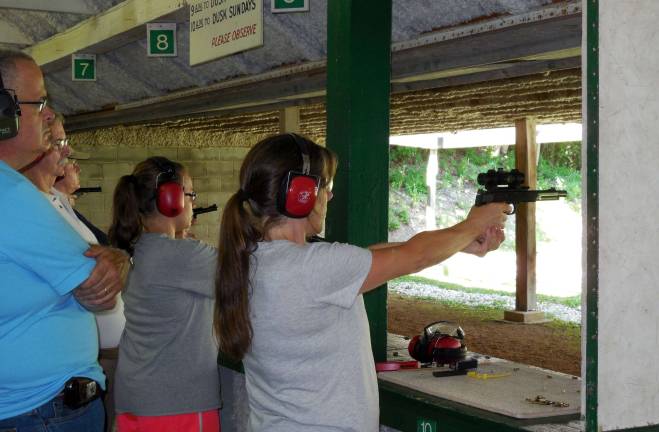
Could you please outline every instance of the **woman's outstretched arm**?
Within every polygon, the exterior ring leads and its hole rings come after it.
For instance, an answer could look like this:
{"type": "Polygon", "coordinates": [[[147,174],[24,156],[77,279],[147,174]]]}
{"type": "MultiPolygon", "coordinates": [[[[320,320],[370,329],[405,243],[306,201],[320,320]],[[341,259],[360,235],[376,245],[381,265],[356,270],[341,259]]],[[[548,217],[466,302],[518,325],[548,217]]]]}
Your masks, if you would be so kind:
{"type": "Polygon", "coordinates": [[[509,209],[509,205],[502,203],[495,203],[473,208],[465,220],[449,228],[431,231],[422,232],[402,243],[376,245],[372,249],[372,261],[370,270],[359,292],[366,292],[377,287],[394,278],[416,272],[441,262],[460,251],[482,255],[488,251],[496,248],[502,241],[501,229],[505,223],[509,209]]]}

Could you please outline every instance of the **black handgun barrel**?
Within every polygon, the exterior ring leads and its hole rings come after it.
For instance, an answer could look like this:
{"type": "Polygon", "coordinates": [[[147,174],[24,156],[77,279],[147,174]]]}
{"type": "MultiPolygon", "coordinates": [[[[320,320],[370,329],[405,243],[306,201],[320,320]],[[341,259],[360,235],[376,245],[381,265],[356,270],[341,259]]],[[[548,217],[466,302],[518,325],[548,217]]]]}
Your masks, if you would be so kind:
{"type": "Polygon", "coordinates": [[[476,199],[475,205],[479,206],[495,202],[505,202],[511,204],[531,202],[553,200],[557,200],[562,197],[567,197],[566,191],[553,188],[545,190],[530,190],[526,189],[520,190],[513,190],[505,188],[499,188],[495,190],[479,190],[476,199]]]}
{"type": "Polygon", "coordinates": [[[567,197],[567,192],[563,190],[557,190],[553,188],[541,191],[537,191],[538,193],[537,201],[553,200],[557,200],[562,197],[567,197]]]}
{"type": "Polygon", "coordinates": [[[74,195],[80,195],[86,193],[93,193],[102,192],[102,188],[99,186],[95,187],[82,187],[77,189],[74,193],[74,195]]]}
{"type": "Polygon", "coordinates": [[[213,204],[207,207],[202,207],[194,208],[193,211],[193,217],[195,217],[201,214],[212,212],[218,210],[217,204],[213,204]]]}

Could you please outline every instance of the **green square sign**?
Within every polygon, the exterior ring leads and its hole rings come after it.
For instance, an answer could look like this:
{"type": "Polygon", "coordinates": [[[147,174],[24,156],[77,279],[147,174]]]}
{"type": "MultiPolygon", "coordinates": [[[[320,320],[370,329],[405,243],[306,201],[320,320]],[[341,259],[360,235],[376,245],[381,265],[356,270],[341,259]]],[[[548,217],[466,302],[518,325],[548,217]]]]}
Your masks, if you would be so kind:
{"type": "Polygon", "coordinates": [[[96,55],[74,54],[72,57],[72,79],[75,81],[96,81],[96,55]]]}
{"type": "Polygon", "coordinates": [[[294,12],[309,11],[309,0],[272,0],[271,5],[271,12],[276,13],[294,12]]]}
{"type": "Polygon", "coordinates": [[[437,421],[435,420],[430,420],[421,418],[417,418],[417,427],[416,431],[419,432],[436,432],[438,431],[437,426],[437,421]]]}
{"type": "Polygon", "coordinates": [[[151,23],[147,25],[148,56],[153,57],[159,56],[160,57],[172,57],[177,55],[176,30],[176,23],[151,23]]]}

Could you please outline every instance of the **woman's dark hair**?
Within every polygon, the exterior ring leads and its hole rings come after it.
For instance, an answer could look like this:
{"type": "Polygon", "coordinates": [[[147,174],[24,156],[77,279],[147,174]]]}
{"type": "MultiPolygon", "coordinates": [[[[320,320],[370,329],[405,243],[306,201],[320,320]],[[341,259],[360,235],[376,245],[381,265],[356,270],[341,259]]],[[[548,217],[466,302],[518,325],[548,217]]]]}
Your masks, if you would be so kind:
{"type": "Polygon", "coordinates": [[[303,163],[300,145],[305,146],[310,159],[310,174],[320,176],[320,188],[327,186],[335,175],[338,160],[333,152],[300,135],[283,134],[269,137],[256,144],[246,155],[240,170],[240,188],[228,201],[223,211],[219,239],[218,268],[216,274],[216,299],[214,319],[214,328],[221,352],[234,360],[241,360],[251,346],[252,328],[249,316],[249,280],[251,256],[269,228],[280,222],[283,216],[277,210],[277,195],[284,178],[290,170],[301,171],[303,163]]]}
{"type": "Polygon", "coordinates": [[[132,174],[120,177],[113,196],[112,222],[108,234],[110,245],[125,250],[132,256],[135,244],[143,230],[143,217],[152,214],[156,209],[157,187],[165,181],[181,182],[184,169],[183,165],[163,157],[152,157],[137,164],[132,174]]]}

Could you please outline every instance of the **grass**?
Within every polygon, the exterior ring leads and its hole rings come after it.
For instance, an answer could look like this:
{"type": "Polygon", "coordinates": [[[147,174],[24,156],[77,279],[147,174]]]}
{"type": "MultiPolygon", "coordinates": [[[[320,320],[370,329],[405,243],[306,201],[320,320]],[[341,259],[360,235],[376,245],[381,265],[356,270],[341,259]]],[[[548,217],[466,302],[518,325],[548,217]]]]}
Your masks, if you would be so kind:
{"type": "Polygon", "coordinates": [[[393,231],[397,229],[402,225],[407,225],[410,221],[410,217],[409,213],[407,209],[396,206],[390,206],[388,210],[388,227],[389,231],[393,231]]]}
{"type": "Polygon", "coordinates": [[[576,343],[580,343],[581,331],[581,324],[560,320],[552,319],[546,324],[550,327],[555,329],[564,331],[570,336],[571,340],[576,341],[576,343]]]}
{"type": "MultiPolygon", "coordinates": [[[[494,147],[458,149],[444,149],[439,152],[438,162],[437,189],[439,196],[445,191],[450,191],[458,197],[454,207],[465,212],[472,206],[476,190],[479,186],[476,181],[478,174],[491,169],[501,168],[508,170],[514,168],[515,161],[513,145],[506,148],[494,147]]],[[[567,200],[575,210],[579,211],[581,201],[580,142],[541,145],[538,169],[538,189],[546,189],[553,187],[567,191],[567,200]]],[[[410,197],[413,203],[421,202],[427,199],[428,193],[425,176],[425,169],[429,154],[428,150],[395,146],[390,148],[390,162],[389,173],[390,189],[399,191],[410,197]]],[[[399,203],[391,202],[392,211],[389,215],[392,221],[389,225],[390,232],[407,223],[400,214],[403,210],[399,203]]],[[[449,223],[462,218],[462,215],[452,214],[445,217],[449,223]]],[[[538,239],[542,242],[542,235],[540,231],[538,239]]]]}
{"type": "Polygon", "coordinates": [[[428,190],[425,180],[425,170],[428,152],[427,150],[404,147],[392,146],[390,154],[390,160],[389,179],[391,188],[402,191],[412,198],[413,202],[418,202],[427,198],[428,190]]]}
{"type": "MultiPolygon", "coordinates": [[[[438,201],[452,211],[438,211],[438,226],[442,227],[452,225],[465,217],[466,213],[472,205],[478,186],[476,180],[479,173],[498,168],[509,170],[515,166],[514,146],[458,149],[444,149],[439,152],[437,181],[438,201]]],[[[567,200],[575,210],[579,211],[581,200],[581,175],[580,170],[581,142],[541,145],[538,169],[538,189],[556,188],[567,190],[567,200]]],[[[429,154],[427,150],[394,146],[390,150],[390,188],[407,195],[414,204],[427,199],[428,191],[425,182],[425,169],[429,154]]],[[[396,280],[422,283],[445,289],[478,294],[495,294],[514,299],[515,294],[510,292],[463,286],[414,276],[407,276],[396,280]]],[[[459,310],[472,311],[476,314],[500,319],[502,311],[510,307],[502,301],[476,306],[466,305],[454,301],[422,298],[430,302],[440,303],[459,310]]],[[[390,194],[389,231],[393,231],[409,223],[409,202],[399,198],[400,194],[390,194]]],[[[581,306],[581,296],[562,297],[537,294],[537,302],[555,304],[575,309],[581,306]]],[[[502,249],[514,249],[514,233],[507,233],[507,240],[501,245],[502,249]]],[[[580,325],[558,320],[551,320],[562,328],[580,328],[580,325]]],[[[536,237],[538,242],[548,241],[547,235],[536,225],[536,237]]]]}
{"type": "MultiPolygon", "coordinates": [[[[433,304],[441,305],[447,307],[465,317],[477,319],[481,321],[497,321],[502,319],[502,312],[509,307],[503,302],[496,302],[485,305],[468,305],[450,300],[442,300],[430,297],[420,296],[415,298],[433,304]]],[[[494,290],[472,287],[467,287],[457,284],[442,282],[417,276],[404,276],[394,280],[394,282],[414,282],[432,285],[443,289],[482,294],[496,294],[513,298],[516,294],[505,291],[494,290]]],[[[581,337],[581,324],[557,319],[548,314],[549,321],[543,325],[565,333],[566,340],[578,345],[581,337]]],[[[580,296],[564,297],[549,296],[538,294],[538,301],[563,305],[574,308],[580,307],[580,296]]],[[[389,294],[400,297],[410,297],[397,293],[389,294]]]]}
{"type": "MultiPolygon", "coordinates": [[[[467,287],[457,284],[442,282],[418,276],[404,276],[394,280],[394,282],[414,282],[421,283],[449,290],[458,291],[469,293],[482,294],[494,294],[509,297],[515,297],[515,294],[507,291],[495,290],[473,287],[467,287]]],[[[581,297],[578,295],[569,297],[547,296],[549,295],[537,294],[537,301],[563,305],[571,308],[578,308],[581,304],[581,297]]],[[[494,310],[500,311],[504,309],[502,302],[501,308],[491,308],[494,310]]],[[[454,302],[448,302],[458,305],[465,306],[460,303],[454,302]]],[[[439,300],[428,298],[430,300],[437,301],[439,300]]],[[[491,307],[489,305],[486,309],[491,307]]],[[[446,303],[446,301],[441,302],[446,303]]]]}
{"type": "MultiPolygon", "coordinates": [[[[465,184],[477,189],[476,179],[479,173],[492,169],[502,168],[506,170],[511,170],[515,163],[512,147],[502,154],[489,149],[468,149],[443,150],[440,157],[444,162],[439,164],[441,173],[439,177],[438,190],[445,188],[463,188],[465,184]]],[[[581,176],[578,168],[571,165],[563,165],[568,158],[559,152],[554,151],[550,154],[560,153],[561,157],[555,160],[548,157],[540,157],[537,171],[538,177],[537,181],[539,190],[554,187],[567,190],[569,202],[580,202],[581,196],[581,176]]],[[[570,148],[569,153],[577,152],[579,147],[557,144],[551,146],[570,148]]]]}
{"type": "Polygon", "coordinates": [[[389,207],[388,212],[388,231],[394,231],[399,228],[400,228],[400,221],[397,217],[392,207],[389,207]]]}
{"type": "MultiPolygon", "coordinates": [[[[427,297],[413,297],[415,299],[425,301],[435,305],[440,304],[451,309],[453,311],[459,313],[465,317],[474,318],[484,321],[489,320],[499,320],[502,316],[502,308],[482,305],[483,306],[472,306],[457,302],[443,300],[427,297]]],[[[389,296],[396,296],[400,298],[410,298],[412,297],[398,293],[390,293],[389,296]]]]}
{"type": "MultiPolygon", "coordinates": [[[[440,304],[445,307],[465,318],[475,319],[481,321],[500,321],[503,316],[502,312],[506,308],[493,306],[469,306],[461,303],[430,298],[414,297],[417,299],[436,304],[440,304]]],[[[577,350],[581,340],[581,324],[556,319],[548,315],[549,321],[543,323],[542,325],[564,333],[566,343],[570,343],[575,344],[577,350]]],[[[398,293],[391,294],[402,298],[407,297],[398,293]]],[[[474,290],[479,290],[479,288],[465,288],[465,290],[473,289],[474,290]]],[[[496,291],[486,290],[489,293],[496,291]]],[[[459,286],[454,284],[454,288],[459,286]]],[[[423,280],[425,278],[418,278],[423,280]]]]}

